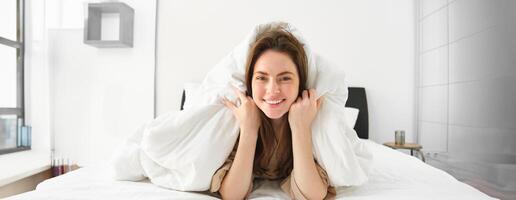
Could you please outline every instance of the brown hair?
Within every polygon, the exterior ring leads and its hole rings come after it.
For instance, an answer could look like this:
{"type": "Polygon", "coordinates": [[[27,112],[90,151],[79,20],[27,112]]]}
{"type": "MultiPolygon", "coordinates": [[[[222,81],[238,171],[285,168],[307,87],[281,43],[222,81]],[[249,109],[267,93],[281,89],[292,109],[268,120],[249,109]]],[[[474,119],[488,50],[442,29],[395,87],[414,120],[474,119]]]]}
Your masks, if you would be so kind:
{"type": "MultiPolygon", "coordinates": [[[[257,35],[256,40],[251,47],[247,58],[245,80],[248,96],[252,96],[252,81],[255,63],[258,59],[265,51],[270,50],[285,53],[290,57],[296,66],[299,77],[299,87],[298,96],[300,96],[302,91],[306,89],[307,75],[307,57],[302,43],[284,27],[279,26],[277,27],[270,27],[257,35]]],[[[258,133],[258,138],[254,162],[254,169],[259,173],[263,173],[268,167],[271,157],[275,150],[278,154],[276,155],[280,162],[278,166],[282,166],[279,172],[280,177],[287,177],[293,168],[292,141],[290,128],[287,117],[281,118],[285,121],[286,126],[282,127],[282,133],[277,139],[271,121],[260,109],[261,124],[258,133]]]]}

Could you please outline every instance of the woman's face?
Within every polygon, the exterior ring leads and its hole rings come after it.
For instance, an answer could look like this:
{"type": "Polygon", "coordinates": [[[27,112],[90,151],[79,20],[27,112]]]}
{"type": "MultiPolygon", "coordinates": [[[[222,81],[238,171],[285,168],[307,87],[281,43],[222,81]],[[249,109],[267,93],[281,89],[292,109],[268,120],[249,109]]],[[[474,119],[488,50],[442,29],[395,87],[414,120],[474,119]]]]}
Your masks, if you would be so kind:
{"type": "Polygon", "coordinates": [[[258,59],[255,64],[252,81],[253,100],[258,107],[263,111],[265,115],[272,119],[278,119],[288,112],[292,103],[298,98],[299,78],[296,66],[288,54],[272,50],[266,50],[258,59]]]}

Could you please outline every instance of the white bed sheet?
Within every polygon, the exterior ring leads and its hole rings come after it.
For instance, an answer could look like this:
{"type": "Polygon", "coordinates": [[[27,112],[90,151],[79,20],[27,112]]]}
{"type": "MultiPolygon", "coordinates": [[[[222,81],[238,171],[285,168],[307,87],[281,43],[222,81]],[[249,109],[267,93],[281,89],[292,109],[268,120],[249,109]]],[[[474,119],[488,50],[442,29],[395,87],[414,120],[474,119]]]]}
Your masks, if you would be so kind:
{"type": "MultiPolygon", "coordinates": [[[[468,185],[458,181],[450,175],[443,171],[428,165],[413,157],[368,140],[363,140],[372,151],[375,156],[371,168],[369,182],[362,186],[337,189],[337,199],[359,200],[364,199],[453,199],[494,199],[468,185]]],[[[107,169],[100,167],[85,167],[61,176],[47,180],[39,184],[36,190],[7,198],[11,200],[18,199],[120,199],[128,200],[139,199],[218,199],[205,193],[183,192],[161,188],[148,182],[148,180],[140,182],[120,181],[111,180],[108,175],[107,169]]],[[[255,189],[249,199],[288,199],[287,195],[280,190],[278,182],[267,181],[255,184],[255,189]]]]}

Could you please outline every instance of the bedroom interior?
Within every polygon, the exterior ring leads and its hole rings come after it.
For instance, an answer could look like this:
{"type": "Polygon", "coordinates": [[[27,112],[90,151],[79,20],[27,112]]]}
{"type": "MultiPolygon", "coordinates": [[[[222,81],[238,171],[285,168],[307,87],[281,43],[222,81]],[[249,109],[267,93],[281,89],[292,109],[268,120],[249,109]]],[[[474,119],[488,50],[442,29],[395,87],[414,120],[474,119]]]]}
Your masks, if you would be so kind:
{"type": "MultiPolygon", "coordinates": [[[[349,95],[345,107],[357,108],[359,113],[350,114],[357,134],[376,155],[377,163],[372,166],[369,185],[352,189],[339,189],[337,199],[410,197],[419,198],[516,199],[516,91],[516,38],[516,2],[509,0],[389,0],[297,2],[279,1],[242,2],[235,0],[220,2],[200,1],[134,0],[98,1],[74,0],[6,0],[0,3],[0,103],[0,198],[33,199],[72,198],[76,195],[83,195],[87,198],[159,198],[164,195],[180,198],[215,198],[212,194],[201,192],[183,192],[160,188],[147,179],[139,182],[113,181],[105,170],[118,146],[144,123],[172,111],[180,111],[189,102],[187,90],[202,82],[210,70],[257,25],[274,21],[286,21],[299,29],[314,51],[344,70],[349,87],[349,95]],[[395,142],[396,130],[403,130],[405,145],[386,145],[395,142]],[[96,7],[93,15],[88,6],[111,5],[109,9],[96,7]],[[433,186],[437,192],[431,193],[423,191],[433,186]],[[90,30],[94,33],[93,42],[87,35],[90,30]],[[125,191],[124,196],[110,190],[125,191]]],[[[285,199],[284,195],[274,189],[276,183],[264,182],[250,198],[285,199]]]]}

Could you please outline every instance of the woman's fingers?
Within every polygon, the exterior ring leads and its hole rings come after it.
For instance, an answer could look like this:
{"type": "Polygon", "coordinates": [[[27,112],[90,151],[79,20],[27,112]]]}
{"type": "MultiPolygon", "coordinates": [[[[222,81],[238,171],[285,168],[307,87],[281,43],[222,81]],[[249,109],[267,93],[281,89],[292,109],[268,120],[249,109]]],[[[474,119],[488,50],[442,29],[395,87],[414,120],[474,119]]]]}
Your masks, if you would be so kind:
{"type": "Polygon", "coordinates": [[[238,109],[237,108],[235,104],[224,97],[222,100],[225,105],[229,108],[234,111],[234,110],[238,109]]]}
{"type": "Polygon", "coordinates": [[[310,100],[314,102],[315,104],[316,98],[316,93],[315,89],[310,89],[308,90],[309,92],[309,96],[310,100]]]}
{"type": "Polygon", "coordinates": [[[317,104],[316,93],[315,89],[307,89],[309,90],[304,90],[302,93],[302,100],[305,100],[315,104],[316,102],[317,104]]]}
{"type": "Polygon", "coordinates": [[[306,91],[305,89],[302,93],[302,99],[304,100],[309,98],[308,93],[307,89],[306,91]]]}
{"type": "Polygon", "coordinates": [[[249,96],[246,96],[247,100],[251,102],[253,102],[253,98],[249,96]]]}
{"type": "Polygon", "coordinates": [[[319,110],[321,106],[321,104],[322,104],[324,100],[324,96],[321,96],[317,101],[317,110],[319,110]]]}
{"type": "Polygon", "coordinates": [[[247,100],[247,96],[236,87],[234,85],[233,88],[237,96],[241,101],[242,102],[246,101],[247,100]]]}

